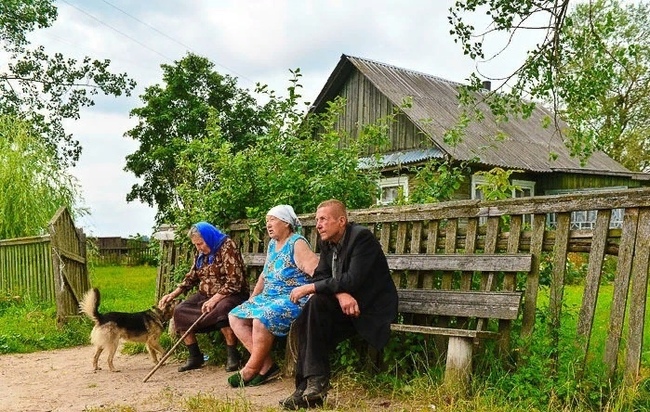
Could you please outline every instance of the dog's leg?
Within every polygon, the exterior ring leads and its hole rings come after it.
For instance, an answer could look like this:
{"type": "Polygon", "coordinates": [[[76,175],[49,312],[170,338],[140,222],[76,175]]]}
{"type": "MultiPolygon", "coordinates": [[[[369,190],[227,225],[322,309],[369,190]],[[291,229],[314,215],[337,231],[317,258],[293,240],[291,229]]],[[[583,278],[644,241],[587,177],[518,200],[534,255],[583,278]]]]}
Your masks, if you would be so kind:
{"type": "Polygon", "coordinates": [[[119,372],[119,370],[115,369],[113,362],[113,359],[117,350],[118,346],[119,339],[115,339],[108,344],[108,363],[110,371],[115,372],[119,372]]]}
{"type": "Polygon", "coordinates": [[[146,346],[149,353],[155,365],[156,364],[158,363],[158,356],[159,354],[161,358],[164,354],[164,350],[157,339],[151,339],[147,340],[146,346]]]}
{"type": "Polygon", "coordinates": [[[98,361],[103,349],[101,346],[97,346],[96,349],[93,359],[93,370],[96,371],[101,369],[98,365],[98,361]]]}

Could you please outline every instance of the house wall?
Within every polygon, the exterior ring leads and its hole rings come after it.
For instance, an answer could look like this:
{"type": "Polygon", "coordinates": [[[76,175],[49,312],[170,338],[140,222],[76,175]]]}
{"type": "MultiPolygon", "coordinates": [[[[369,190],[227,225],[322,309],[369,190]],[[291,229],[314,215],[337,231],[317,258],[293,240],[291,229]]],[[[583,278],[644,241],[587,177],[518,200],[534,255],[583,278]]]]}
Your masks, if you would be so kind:
{"type": "Polygon", "coordinates": [[[572,190],[589,188],[620,187],[635,188],[641,186],[640,182],[626,177],[589,175],[562,173],[556,173],[552,174],[538,174],[536,180],[537,184],[536,191],[538,195],[543,195],[546,191],[553,190],[572,190]]]}
{"type": "MultiPolygon", "coordinates": [[[[375,123],[380,119],[390,115],[396,110],[396,106],[384,95],[364,76],[355,69],[338,94],[346,100],[345,112],[340,115],[337,127],[346,131],[349,137],[341,140],[341,146],[349,145],[351,139],[357,139],[360,125],[375,123]]],[[[400,113],[391,124],[389,133],[391,141],[388,151],[392,151],[425,147],[426,141],[413,123],[404,114],[400,113]]]]}

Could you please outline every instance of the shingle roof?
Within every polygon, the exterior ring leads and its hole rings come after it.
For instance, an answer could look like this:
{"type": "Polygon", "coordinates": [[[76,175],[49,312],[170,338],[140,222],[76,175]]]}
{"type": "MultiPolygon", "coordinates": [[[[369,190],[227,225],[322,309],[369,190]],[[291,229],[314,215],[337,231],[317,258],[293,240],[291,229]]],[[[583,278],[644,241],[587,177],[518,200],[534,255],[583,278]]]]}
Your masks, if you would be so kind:
{"type": "Polygon", "coordinates": [[[497,124],[493,115],[486,108],[484,121],[470,123],[464,140],[456,146],[451,146],[444,142],[443,137],[446,131],[454,126],[461,112],[457,97],[460,84],[423,73],[344,54],[314,104],[316,108],[334,97],[354,69],[358,70],[382,93],[394,104],[399,106],[408,96],[412,101],[411,107],[402,109],[407,117],[432,140],[432,145],[456,160],[470,160],[478,158],[481,164],[538,172],[569,171],[573,173],[583,173],[636,175],[602,152],[596,152],[587,159],[585,165],[580,165],[580,159],[571,157],[558,132],[553,126],[542,128],[543,119],[553,115],[538,104],[531,117],[525,120],[518,118],[497,124]],[[503,140],[494,139],[500,132],[507,137],[503,140]],[[558,157],[552,161],[549,156],[552,151],[558,157]]]}

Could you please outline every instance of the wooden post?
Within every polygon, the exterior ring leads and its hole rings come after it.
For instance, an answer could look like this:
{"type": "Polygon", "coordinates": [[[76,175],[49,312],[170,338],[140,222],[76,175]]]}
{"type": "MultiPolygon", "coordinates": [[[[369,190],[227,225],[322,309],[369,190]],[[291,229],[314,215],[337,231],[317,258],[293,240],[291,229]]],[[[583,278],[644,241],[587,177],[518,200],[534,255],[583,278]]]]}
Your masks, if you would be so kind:
{"type": "Polygon", "coordinates": [[[455,395],[464,396],[468,393],[472,368],[473,343],[471,339],[459,337],[449,337],[444,383],[445,390],[451,395],[455,395]]]}

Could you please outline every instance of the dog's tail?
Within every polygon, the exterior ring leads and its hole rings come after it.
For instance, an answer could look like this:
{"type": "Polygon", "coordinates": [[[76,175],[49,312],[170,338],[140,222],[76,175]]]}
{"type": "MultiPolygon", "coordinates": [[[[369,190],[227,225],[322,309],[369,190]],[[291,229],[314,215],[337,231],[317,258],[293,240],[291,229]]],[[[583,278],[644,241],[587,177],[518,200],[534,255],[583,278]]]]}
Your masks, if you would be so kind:
{"type": "Polygon", "coordinates": [[[100,315],[98,310],[100,303],[100,294],[98,288],[92,288],[86,292],[79,306],[80,312],[86,315],[98,325],[100,324],[100,315]]]}

